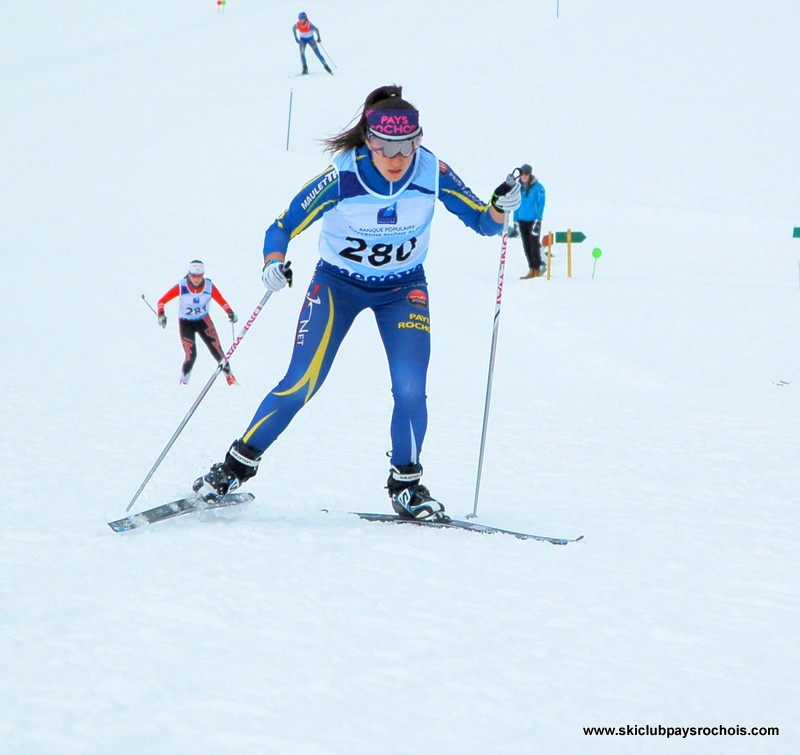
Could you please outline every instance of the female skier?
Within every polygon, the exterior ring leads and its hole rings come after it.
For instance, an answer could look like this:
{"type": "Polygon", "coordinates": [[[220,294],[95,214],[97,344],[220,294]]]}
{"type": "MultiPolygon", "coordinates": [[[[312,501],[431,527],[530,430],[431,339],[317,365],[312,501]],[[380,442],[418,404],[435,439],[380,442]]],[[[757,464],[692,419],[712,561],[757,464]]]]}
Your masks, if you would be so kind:
{"type": "MultiPolygon", "coordinates": [[[[196,336],[198,334],[218,363],[225,358],[216,329],[209,313],[209,306],[212,299],[223,308],[232,324],[239,320],[218,288],[212,283],[211,279],[204,276],[204,263],[196,259],[191,261],[186,276],[168,290],[157,302],[158,323],[162,328],[166,328],[167,320],[165,309],[166,304],[179,297],[179,310],[178,315],[179,333],[184,351],[184,361],[181,368],[180,385],[188,384],[197,355],[196,336]]],[[[226,363],[223,369],[229,385],[236,385],[236,380],[231,371],[230,365],[226,363]]]]}
{"type": "Polygon", "coordinates": [[[302,188],[287,208],[265,232],[263,282],[274,293],[292,282],[291,270],[284,257],[290,240],[321,218],[320,257],[301,308],[292,356],[286,375],[263,400],[242,437],[234,441],[223,460],[192,485],[196,493],[206,499],[221,497],[255,475],[263,454],[323,384],[342,341],[356,316],[366,308],[373,311],[389,364],[394,405],[391,422],[391,459],[387,487],[393,508],[400,516],[423,519],[447,519],[443,506],[422,483],[420,457],[427,426],[426,377],[430,352],[430,324],[428,291],[424,268],[436,198],[475,232],[489,237],[501,232],[504,214],[519,207],[520,184],[503,182],[495,191],[488,205],[479,200],[450,167],[423,146],[418,111],[404,98],[400,86],[383,86],[368,94],[357,124],[324,142],[335,157],[331,165],[302,188]]]}

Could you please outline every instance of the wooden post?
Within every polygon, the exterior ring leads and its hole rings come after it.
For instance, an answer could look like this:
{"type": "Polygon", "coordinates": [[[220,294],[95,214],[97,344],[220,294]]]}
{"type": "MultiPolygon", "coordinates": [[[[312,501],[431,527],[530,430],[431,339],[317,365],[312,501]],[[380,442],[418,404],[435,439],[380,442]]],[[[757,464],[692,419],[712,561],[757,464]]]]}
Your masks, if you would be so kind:
{"type": "Polygon", "coordinates": [[[572,234],[571,229],[567,229],[567,272],[568,278],[572,278],[572,234]]]}

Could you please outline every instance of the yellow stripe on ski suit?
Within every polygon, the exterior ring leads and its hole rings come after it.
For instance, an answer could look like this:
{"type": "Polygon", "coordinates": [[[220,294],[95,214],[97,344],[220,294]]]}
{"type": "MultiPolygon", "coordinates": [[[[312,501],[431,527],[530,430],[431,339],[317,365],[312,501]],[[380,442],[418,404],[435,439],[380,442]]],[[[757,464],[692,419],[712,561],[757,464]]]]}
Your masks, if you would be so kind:
{"type": "Polygon", "coordinates": [[[315,391],[322,365],[330,340],[334,319],[334,303],[331,291],[328,289],[328,296],[330,312],[321,341],[305,373],[295,385],[285,391],[273,393],[277,396],[285,396],[299,391],[304,385],[308,384],[308,390],[303,403],[307,403],[310,399],[315,391]]]}
{"type": "Polygon", "coordinates": [[[262,424],[268,420],[272,416],[277,412],[277,409],[261,419],[254,425],[243,435],[242,439],[246,444],[250,440],[252,436],[262,424]]]}
{"type": "Polygon", "coordinates": [[[317,207],[311,212],[307,216],[290,235],[290,239],[293,239],[315,221],[319,215],[324,214],[331,205],[335,205],[337,200],[329,200],[317,207]]]}
{"type": "Polygon", "coordinates": [[[477,203],[471,200],[461,192],[448,189],[441,189],[441,193],[445,193],[456,197],[464,204],[473,209],[480,210],[485,210],[488,206],[487,204],[477,203]]]}
{"type": "MultiPolygon", "coordinates": [[[[334,319],[334,303],[330,289],[328,295],[330,314],[320,343],[305,373],[295,385],[285,391],[272,393],[276,396],[285,396],[297,392],[307,384],[308,390],[303,403],[308,403],[316,388],[323,362],[330,340],[334,319]]],[[[245,434],[242,439],[246,444],[261,425],[277,412],[275,410],[254,424],[245,434]]]]}

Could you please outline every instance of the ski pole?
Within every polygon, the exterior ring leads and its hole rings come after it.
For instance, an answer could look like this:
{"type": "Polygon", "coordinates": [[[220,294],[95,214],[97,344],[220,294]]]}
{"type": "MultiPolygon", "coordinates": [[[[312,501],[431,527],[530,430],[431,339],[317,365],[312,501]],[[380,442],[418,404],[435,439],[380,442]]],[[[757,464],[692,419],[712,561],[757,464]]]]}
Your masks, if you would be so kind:
{"type": "Polygon", "coordinates": [[[231,346],[198,396],[143,481],[137,490],[127,507],[125,512],[129,511],[169,451],[220,373],[224,368],[272,294],[272,291],[267,291],[264,296],[247,321],[238,336],[233,342],[231,346]]]}
{"type": "Polygon", "coordinates": [[[157,316],[158,316],[158,314],[154,308],[152,306],[147,300],[144,293],[141,297],[153,313],[157,316]]]}
{"type": "Polygon", "coordinates": [[[325,54],[326,58],[332,63],[335,68],[339,68],[338,67],[332,59],[330,55],[326,49],[324,47],[320,41],[318,44],[322,49],[325,54]]]}
{"type": "Polygon", "coordinates": [[[286,151],[290,150],[289,149],[290,136],[291,126],[292,111],[293,97],[293,89],[290,89],[290,95],[288,115],[287,131],[286,144],[286,151]]]}
{"type": "MultiPolygon", "coordinates": [[[[497,343],[499,321],[502,299],[510,214],[507,210],[504,214],[500,258],[498,274],[496,298],[487,382],[482,430],[473,509],[472,513],[467,515],[468,519],[476,517],[478,504],[487,430],[497,343]]],[[[506,183],[512,187],[516,180],[513,172],[506,178],[506,183]]]]}

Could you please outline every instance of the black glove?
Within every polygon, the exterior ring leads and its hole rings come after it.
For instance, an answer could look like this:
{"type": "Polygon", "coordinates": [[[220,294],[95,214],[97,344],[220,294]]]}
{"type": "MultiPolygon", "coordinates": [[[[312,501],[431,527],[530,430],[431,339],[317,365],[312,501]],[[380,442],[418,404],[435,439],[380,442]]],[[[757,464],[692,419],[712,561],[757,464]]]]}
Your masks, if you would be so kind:
{"type": "Polygon", "coordinates": [[[234,312],[230,311],[228,314],[228,318],[231,323],[235,323],[238,322],[238,318],[234,312]]]}
{"type": "Polygon", "coordinates": [[[162,328],[166,328],[167,320],[166,316],[163,312],[158,314],[158,323],[162,328]]]}
{"type": "Polygon", "coordinates": [[[511,212],[517,209],[521,203],[521,189],[519,183],[510,176],[506,180],[496,188],[491,197],[490,202],[493,208],[499,212],[511,212]]]}

